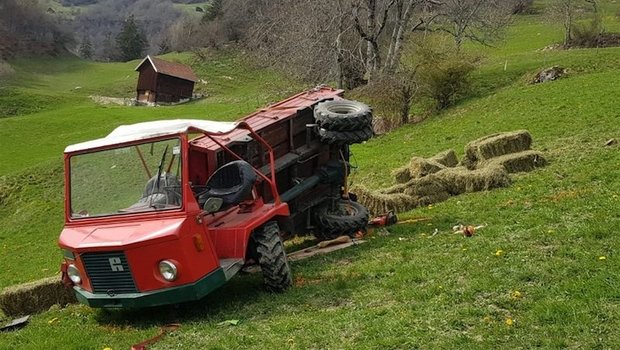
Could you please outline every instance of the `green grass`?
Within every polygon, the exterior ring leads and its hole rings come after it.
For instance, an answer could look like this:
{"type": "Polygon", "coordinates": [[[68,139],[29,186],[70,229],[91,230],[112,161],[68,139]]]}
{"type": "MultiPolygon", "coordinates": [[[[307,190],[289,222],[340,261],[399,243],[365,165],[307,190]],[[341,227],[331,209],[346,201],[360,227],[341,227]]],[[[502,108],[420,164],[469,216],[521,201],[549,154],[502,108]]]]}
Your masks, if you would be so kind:
{"type": "MultiPolygon", "coordinates": [[[[23,95],[17,95],[12,101],[25,106],[27,112],[43,110],[39,112],[0,118],[0,179],[0,264],[11,272],[0,276],[0,288],[56,274],[59,254],[56,241],[63,224],[62,159],[63,150],[67,145],[105,136],[119,125],[158,119],[191,118],[222,120],[234,120],[262,106],[276,101],[302,89],[302,85],[272,71],[254,68],[241,58],[225,53],[208,55],[207,63],[203,63],[189,54],[167,55],[168,59],[174,59],[192,63],[196,74],[208,83],[199,83],[196,89],[209,95],[204,99],[183,105],[153,108],[147,107],[98,106],[89,99],[90,94],[110,96],[132,96],[137,74],[133,70],[138,62],[105,64],[88,62],[72,58],[54,59],[27,59],[11,63],[17,72],[4,88],[8,91],[23,91],[23,95]],[[53,102],[38,104],[42,100],[53,102]]],[[[0,111],[7,105],[1,104],[0,111]]]]}
{"type": "Polygon", "coordinates": [[[209,1],[204,1],[206,2],[202,2],[191,4],[187,4],[175,3],[174,6],[176,8],[182,10],[187,13],[194,16],[198,17],[202,17],[204,14],[204,12],[200,12],[196,11],[196,7],[200,7],[204,10],[207,6],[208,8],[209,1]]]}
{"type": "Polygon", "coordinates": [[[197,83],[196,91],[206,93],[207,97],[201,100],[177,106],[152,108],[142,107],[103,106],[94,104],[88,96],[95,95],[122,97],[134,97],[137,74],[134,70],[139,61],[124,63],[96,63],[70,58],[57,60],[45,59],[26,59],[11,63],[17,71],[5,87],[0,86],[0,102],[4,91],[12,102],[0,105],[0,130],[0,159],[11,159],[6,162],[0,162],[0,175],[13,173],[52,159],[60,159],[66,145],[105,136],[118,125],[150,120],[177,118],[193,118],[219,120],[234,120],[268,103],[272,103],[301,89],[301,85],[271,71],[256,69],[243,63],[243,59],[226,54],[209,55],[205,64],[188,54],[172,54],[165,56],[171,59],[191,63],[198,77],[206,81],[197,83]],[[14,116],[13,110],[28,112],[40,112],[14,116]],[[11,107],[14,103],[18,108],[11,107]]]}
{"type": "MultiPolygon", "coordinates": [[[[402,165],[413,155],[427,157],[451,147],[461,155],[466,142],[493,132],[528,128],[534,137],[534,148],[543,151],[551,164],[532,173],[516,175],[510,188],[459,196],[442,203],[401,214],[401,218],[428,217],[430,222],[392,226],[388,237],[370,235],[366,244],[292,264],[296,287],[279,296],[261,291],[260,275],[240,276],[198,303],[140,311],[102,311],[76,305],[34,316],[30,325],[21,331],[0,335],[0,348],[52,348],[85,349],[123,348],[157,334],[159,326],[178,321],[183,327],[152,348],[156,349],[305,348],[567,348],[620,348],[620,262],[616,229],[620,223],[620,183],[618,146],[604,147],[605,140],[620,137],[620,105],[617,98],[620,75],[620,48],[540,52],[535,49],[558,40],[558,32],[537,43],[529,42],[536,15],[515,24],[504,48],[488,49],[484,63],[474,76],[477,94],[457,106],[416,125],[410,125],[353,148],[359,170],[351,180],[375,188],[391,185],[390,170],[402,165]],[[524,77],[537,69],[554,64],[566,66],[571,74],[559,81],[538,85],[526,85],[524,77]],[[489,225],[470,239],[450,233],[456,223],[489,225]],[[217,326],[221,321],[239,319],[238,326],[217,326]]],[[[19,115],[0,120],[0,147],[2,173],[9,174],[0,184],[0,265],[9,271],[0,276],[0,285],[7,285],[53,274],[60,258],[54,244],[62,223],[62,197],[59,158],[65,144],[103,135],[117,124],[204,110],[206,116],[229,120],[288,91],[272,85],[278,76],[272,72],[256,73],[231,55],[214,59],[197,71],[209,81],[206,100],[190,105],[149,109],[95,106],[80,92],[81,99],[28,115],[19,115]],[[51,128],[59,135],[46,137],[44,131],[51,128]],[[30,155],[24,160],[10,154],[16,154],[30,155]],[[30,143],[13,144],[24,138],[30,143]]],[[[67,77],[78,73],[60,71],[49,76],[49,85],[71,87],[67,77]]],[[[93,87],[80,82],[89,91],[105,91],[106,83],[93,87]]],[[[83,74],[92,69],[105,71],[108,64],[89,66],[83,74]]],[[[117,83],[122,75],[101,77],[117,83]]],[[[32,88],[32,94],[48,90],[32,88]]]]}

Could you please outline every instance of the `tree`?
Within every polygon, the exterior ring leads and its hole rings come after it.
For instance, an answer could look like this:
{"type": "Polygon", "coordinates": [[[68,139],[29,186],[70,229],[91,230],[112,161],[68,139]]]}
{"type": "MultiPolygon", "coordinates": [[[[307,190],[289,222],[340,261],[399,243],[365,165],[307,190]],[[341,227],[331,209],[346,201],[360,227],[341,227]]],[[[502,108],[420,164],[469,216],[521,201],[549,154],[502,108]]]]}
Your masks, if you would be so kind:
{"type": "Polygon", "coordinates": [[[212,21],[214,20],[222,14],[223,8],[223,0],[212,0],[209,6],[205,8],[204,14],[201,21],[206,22],[212,21]]]}
{"type": "Polygon", "coordinates": [[[442,2],[437,1],[437,29],[447,33],[452,36],[458,50],[465,39],[480,43],[484,45],[489,45],[494,41],[501,37],[503,30],[510,22],[510,18],[514,8],[510,1],[498,0],[445,0],[442,2]]]}
{"type": "Polygon", "coordinates": [[[578,0],[554,0],[548,8],[548,18],[552,21],[561,23],[564,30],[564,38],[563,45],[568,46],[573,37],[573,32],[572,32],[575,20],[577,16],[578,6],[578,0]]]}
{"type": "Polygon", "coordinates": [[[378,71],[381,66],[381,54],[379,44],[379,38],[383,32],[387,23],[390,8],[395,4],[396,0],[383,1],[381,0],[354,0],[352,9],[355,28],[360,37],[367,42],[366,57],[366,68],[368,80],[372,80],[374,73],[378,71]],[[364,25],[360,24],[364,20],[364,25]]]}
{"type": "Polygon", "coordinates": [[[86,35],[82,40],[79,49],[79,56],[85,59],[91,59],[93,55],[93,50],[92,45],[89,38],[86,35]]]}
{"type": "Polygon", "coordinates": [[[408,34],[416,30],[424,25],[428,22],[432,22],[435,15],[422,14],[415,25],[411,26],[411,21],[415,15],[417,9],[423,9],[426,14],[428,7],[434,3],[428,0],[397,0],[395,6],[395,12],[394,23],[388,51],[386,56],[385,65],[382,70],[387,73],[394,73],[398,68],[400,62],[402,46],[408,34]]]}
{"type": "Polygon", "coordinates": [[[128,61],[142,57],[148,45],[148,43],[145,35],[138,26],[132,14],[125,21],[121,30],[116,39],[117,44],[120,51],[121,60],[128,61]]]}

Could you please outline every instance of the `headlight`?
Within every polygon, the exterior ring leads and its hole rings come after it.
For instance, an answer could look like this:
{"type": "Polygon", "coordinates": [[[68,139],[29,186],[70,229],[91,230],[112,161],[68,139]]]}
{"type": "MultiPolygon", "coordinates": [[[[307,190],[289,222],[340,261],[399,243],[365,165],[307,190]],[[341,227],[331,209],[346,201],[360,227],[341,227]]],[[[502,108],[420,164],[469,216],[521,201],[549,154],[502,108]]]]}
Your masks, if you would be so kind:
{"type": "Polygon", "coordinates": [[[72,264],[69,264],[67,268],[67,274],[72,282],[75,284],[79,284],[81,283],[81,279],[80,272],[76,266],[72,264]]]}
{"type": "Polygon", "coordinates": [[[162,277],[167,281],[174,281],[177,277],[177,267],[171,262],[167,260],[164,260],[159,263],[159,270],[162,277]]]}

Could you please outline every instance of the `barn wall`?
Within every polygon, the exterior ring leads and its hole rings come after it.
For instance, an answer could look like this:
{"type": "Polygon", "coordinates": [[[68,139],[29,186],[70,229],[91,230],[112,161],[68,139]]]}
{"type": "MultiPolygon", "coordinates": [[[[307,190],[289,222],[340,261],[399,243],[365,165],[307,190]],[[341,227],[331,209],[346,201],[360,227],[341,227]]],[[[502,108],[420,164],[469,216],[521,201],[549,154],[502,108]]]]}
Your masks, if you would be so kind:
{"type": "Polygon", "coordinates": [[[155,91],[157,86],[157,74],[150,63],[150,62],[146,61],[139,69],[139,75],[137,89],[138,90],[146,91],[147,90],[155,91]]]}
{"type": "Polygon", "coordinates": [[[194,83],[190,81],[166,75],[160,74],[157,80],[157,102],[176,102],[182,99],[191,98],[193,93],[194,83]]]}

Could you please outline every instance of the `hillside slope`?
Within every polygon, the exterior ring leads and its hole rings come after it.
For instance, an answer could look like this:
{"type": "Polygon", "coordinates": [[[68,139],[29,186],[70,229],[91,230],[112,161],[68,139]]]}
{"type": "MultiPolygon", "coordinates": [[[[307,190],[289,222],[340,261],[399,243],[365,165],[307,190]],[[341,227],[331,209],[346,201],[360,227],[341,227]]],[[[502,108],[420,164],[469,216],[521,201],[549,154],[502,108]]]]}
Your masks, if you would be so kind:
{"type": "MultiPolygon", "coordinates": [[[[401,219],[424,217],[429,221],[393,226],[388,236],[370,236],[364,244],[325,256],[293,263],[295,288],[279,296],[262,292],[258,275],[236,277],[223,288],[199,302],[172,308],[136,311],[104,312],[77,305],[35,316],[27,329],[0,337],[0,348],[55,348],[124,348],[156,334],[161,325],[180,321],[183,327],[152,348],[354,348],[620,348],[620,257],[617,252],[620,240],[614,229],[620,225],[620,201],[619,146],[604,146],[606,140],[620,137],[620,60],[620,48],[540,52],[538,40],[529,40],[529,33],[544,30],[532,17],[528,17],[511,29],[511,39],[505,46],[489,51],[485,65],[474,74],[479,95],[418,125],[410,125],[353,148],[355,163],[359,168],[351,180],[376,188],[391,184],[390,170],[402,165],[412,155],[429,156],[452,147],[461,155],[466,142],[493,132],[528,128],[534,138],[534,148],[544,152],[551,164],[532,173],[518,175],[510,188],[459,196],[442,203],[401,214],[401,219]],[[557,82],[528,86],[524,77],[551,64],[566,66],[571,74],[557,82]],[[456,223],[488,225],[470,239],[450,233],[456,223]],[[237,326],[218,325],[225,320],[241,320],[237,326]],[[78,329],[81,337],[67,337],[78,329]]],[[[95,107],[83,96],[78,105],[0,120],[0,130],[11,129],[2,138],[1,159],[13,159],[4,147],[25,157],[29,153],[12,144],[23,137],[44,153],[37,160],[17,161],[15,167],[23,170],[22,176],[13,174],[2,180],[11,196],[0,208],[0,265],[11,269],[0,277],[0,286],[51,274],[59,259],[54,244],[61,222],[58,160],[64,143],[101,134],[115,123],[157,118],[210,108],[210,115],[225,118],[238,108],[266,102],[263,86],[275,80],[248,74],[249,83],[238,86],[221,77],[221,92],[200,103],[178,108],[157,108],[148,114],[121,107],[95,107]],[[74,118],[83,121],[75,133],[45,138],[46,128],[61,129],[74,118]],[[23,117],[41,124],[31,132],[16,121],[23,117]],[[99,114],[90,122],[90,111],[99,114]]],[[[54,75],[49,76],[52,86],[73,85],[54,75]]],[[[223,73],[229,67],[216,62],[208,66],[223,73]]],[[[269,84],[265,89],[275,95],[279,88],[269,84]]],[[[557,30],[548,39],[557,40],[557,30]]]]}

